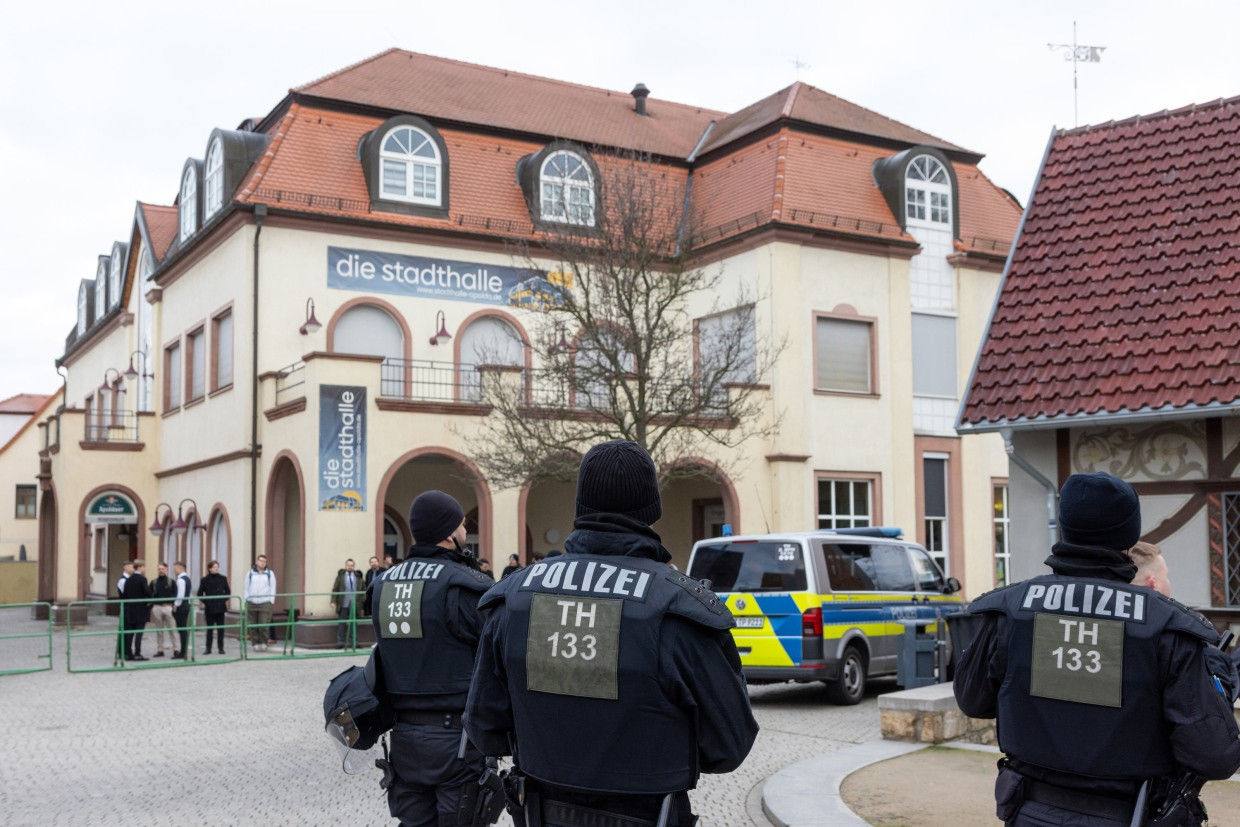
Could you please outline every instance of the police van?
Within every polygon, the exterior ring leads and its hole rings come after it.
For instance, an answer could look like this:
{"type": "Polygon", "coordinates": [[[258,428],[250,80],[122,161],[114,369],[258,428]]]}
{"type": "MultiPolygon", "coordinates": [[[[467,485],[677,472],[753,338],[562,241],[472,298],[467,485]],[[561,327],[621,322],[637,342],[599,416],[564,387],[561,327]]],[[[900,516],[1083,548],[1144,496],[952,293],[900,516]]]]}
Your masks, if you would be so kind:
{"type": "Polygon", "coordinates": [[[921,546],[901,540],[900,529],[877,527],[721,537],[696,542],[690,559],[689,575],[707,580],[733,613],[737,625],[733,632],[747,682],[825,681],[829,700],[839,704],[856,704],[863,696],[867,677],[894,674],[906,621],[923,621],[931,632],[942,617],[963,607],[956,578],[945,579],[937,564],[921,546]]]}

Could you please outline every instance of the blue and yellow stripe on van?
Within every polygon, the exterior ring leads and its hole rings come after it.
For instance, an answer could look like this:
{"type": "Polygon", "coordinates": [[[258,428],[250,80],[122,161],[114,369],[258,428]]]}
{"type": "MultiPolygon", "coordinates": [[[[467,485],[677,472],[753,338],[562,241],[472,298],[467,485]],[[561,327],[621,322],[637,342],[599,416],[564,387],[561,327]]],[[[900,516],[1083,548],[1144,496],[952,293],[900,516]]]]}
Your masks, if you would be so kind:
{"type": "MultiPolygon", "coordinates": [[[[803,661],[802,615],[808,610],[817,607],[822,609],[823,641],[838,641],[854,629],[870,640],[890,636],[903,636],[905,628],[901,620],[918,618],[927,604],[940,608],[943,614],[962,605],[960,598],[952,595],[921,595],[915,604],[912,599],[894,600],[888,596],[862,592],[821,594],[803,593],[730,593],[721,595],[739,625],[731,631],[740,653],[743,668],[799,668],[803,661]]],[[[928,630],[934,632],[937,624],[930,623],[928,630]]]]}

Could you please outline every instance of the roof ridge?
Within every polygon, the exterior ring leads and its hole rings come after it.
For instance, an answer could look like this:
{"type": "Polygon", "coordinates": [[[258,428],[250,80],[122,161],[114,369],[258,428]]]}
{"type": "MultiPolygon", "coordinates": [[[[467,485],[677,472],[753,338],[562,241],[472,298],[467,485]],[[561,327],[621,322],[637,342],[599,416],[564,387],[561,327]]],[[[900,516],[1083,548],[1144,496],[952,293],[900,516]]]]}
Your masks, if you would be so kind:
{"type": "Polygon", "coordinates": [[[834,99],[863,110],[870,114],[882,119],[899,125],[911,131],[925,135],[945,145],[951,146],[972,154],[980,155],[982,154],[960,146],[953,142],[897,119],[879,112],[868,107],[815,86],[798,81],[797,84],[813,90],[834,99]]]}
{"type": "MultiPolygon", "coordinates": [[[[306,92],[308,87],[318,84],[384,56],[394,52],[472,68],[497,73],[506,77],[513,76],[607,95],[625,96],[629,94],[620,90],[582,84],[555,78],[445,57],[393,47],[379,54],[315,81],[292,90],[296,92],[306,92]]],[[[703,113],[726,115],[730,113],[698,105],[679,102],[653,96],[649,99],[666,104],[703,113]]]]}
{"type": "Polygon", "coordinates": [[[380,52],[315,79],[301,86],[290,89],[289,92],[299,92],[308,87],[321,83],[355,69],[367,63],[373,62],[384,56],[394,52],[404,51],[397,47],[393,46],[380,52]]]}
{"type": "Polygon", "coordinates": [[[1200,104],[1192,103],[1173,110],[1164,109],[1158,112],[1134,115],[1118,120],[1113,119],[1103,123],[1088,124],[1068,129],[1060,129],[1057,134],[1062,136],[1086,134],[1092,131],[1108,129],[1130,125],[1138,125],[1143,122],[1163,120],[1186,115],[1191,116],[1201,112],[1224,108],[1234,104],[1240,104],[1240,95],[1229,98],[1220,98],[1200,104]]]}
{"type": "Polygon", "coordinates": [[[245,185],[235,198],[239,202],[246,202],[251,194],[256,191],[279,150],[287,133],[300,110],[300,104],[293,102],[272,135],[263,155],[253,166],[253,171],[245,185]]]}
{"type": "Polygon", "coordinates": [[[799,80],[787,87],[788,93],[785,104],[781,112],[781,117],[785,119],[790,118],[792,110],[795,105],[796,99],[802,84],[799,80]]]}

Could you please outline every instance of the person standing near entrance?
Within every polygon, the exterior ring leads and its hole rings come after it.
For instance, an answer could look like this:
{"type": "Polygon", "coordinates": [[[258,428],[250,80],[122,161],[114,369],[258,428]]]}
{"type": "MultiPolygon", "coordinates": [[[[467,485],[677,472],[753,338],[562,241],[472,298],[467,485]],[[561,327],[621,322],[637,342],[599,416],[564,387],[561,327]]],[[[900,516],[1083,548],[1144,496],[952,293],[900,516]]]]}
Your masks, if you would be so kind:
{"type": "Polygon", "coordinates": [[[173,651],[174,657],[177,650],[173,629],[174,625],[172,599],[176,593],[176,587],[171,577],[169,577],[167,564],[160,561],[157,565],[158,577],[150,583],[152,595],[155,600],[151,607],[151,617],[156,636],[157,650],[152,657],[159,658],[165,657],[164,644],[165,634],[168,639],[168,647],[173,651]]]}
{"type": "Polygon", "coordinates": [[[176,622],[180,643],[180,648],[172,657],[184,660],[187,656],[188,628],[189,621],[190,599],[192,592],[192,582],[186,571],[186,564],[179,560],[174,563],[174,568],[176,575],[176,587],[175,600],[173,606],[173,617],[176,622]]]}
{"type": "Polygon", "coordinates": [[[429,491],[417,496],[410,507],[409,523],[415,541],[405,561],[375,577],[372,590],[373,619],[384,686],[396,715],[392,732],[391,765],[395,776],[388,790],[389,810],[404,825],[415,827],[456,824],[462,795],[468,785],[476,785],[485,765],[482,755],[470,745],[458,759],[462,741],[462,715],[470,685],[480,626],[477,602],[494,581],[468,565],[473,560],[461,549],[466,537],[463,509],[455,499],[442,491],[429,491]]]}
{"type": "Polygon", "coordinates": [[[208,566],[208,574],[201,580],[197,595],[203,598],[204,614],[207,628],[205,654],[212,654],[213,632],[218,635],[218,654],[225,654],[223,625],[228,603],[228,597],[231,593],[227,578],[219,572],[220,565],[218,561],[212,560],[208,566]]]}
{"type": "Polygon", "coordinates": [[[126,580],[123,594],[124,604],[125,645],[124,650],[126,660],[143,661],[149,660],[141,654],[143,631],[150,618],[150,586],[144,575],[145,563],[142,558],[133,560],[133,574],[126,580]]]}
{"type": "Polygon", "coordinates": [[[256,652],[268,651],[268,632],[271,621],[275,597],[277,593],[276,577],[268,567],[266,555],[259,555],[256,559],[255,564],[246,575],[243,590],[243,596],[246,606],[251,646],[256,652]]]}
{"type": "Polygon", "coordinates": [[[355,561],[347,558],[344,568],[339,570],[332,587],[332,600],[329,605],[341,621],[337,626],[336,635],[336,649],[343,649],[350,640],[355,648],[356,634],[350,634],[352,624],[348,622],[359,615],[360,601],[367,586],[361,574],[355,571],[355,561]]]}
{"type": "MultiPolygon", "coordinates": [[[[117,609],[119,633],[118,633],[115,660],[123,660],[127,651],[124,618],[125,613],[124,609],[125,604],[120,602],[117,609]]],[[[127,560],[123,562],[122,573],[117,582],[117,600],[123,601],[126,582],[133,575],[133,560],[127,560]]]]}

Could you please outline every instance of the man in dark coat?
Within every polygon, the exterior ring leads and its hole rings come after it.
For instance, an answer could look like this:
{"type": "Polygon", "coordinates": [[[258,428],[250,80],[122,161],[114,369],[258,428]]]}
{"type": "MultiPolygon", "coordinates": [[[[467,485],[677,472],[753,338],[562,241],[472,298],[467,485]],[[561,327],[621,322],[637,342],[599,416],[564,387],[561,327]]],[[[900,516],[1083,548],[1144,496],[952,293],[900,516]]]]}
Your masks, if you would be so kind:
{"type": "Polygon", "coordinates": [[[134,572],[126,581],[122,597],[125,601],[123,605],[125,637],[125,660],[136,661],[144,661],[149,660],[141,654],[143,631],[150,618],[150,585],[144,575],[145,565],[144,560],[136,559],[133,563],[134,572]]]}
{"type": "Polygon", "coordinates": [[[1076,825],[1083,827],[1123,827],[1130,823],[1143,782],[1150,780],[1150,806],[1156,808],[1166,799],[1172,780],[1187,770],[1208,779],[1229,778],[1240,766],[1240,736],[1232,710],[1237,680],[1234,664],[1215,647],[1219,636],[1203,618],[1149,587],[1130,584],[1138,569],[1126,552],[1138,541],[1141,527],[1139,500],[1131,485],[1106,473],[1071,475],[1061,491],[1059,521],[1062,536],[1046,562],[1053,572],[999,589],[975,599],[969,611],[983,615],[981,629],[965,651],[955,675],[954,690],[960,709],[973,718],[996,718],[999,744],[1005,754],[996,786],[997,815],[1011,826],[1076,825]]]}
{"type": "Polygon", "coordinates": [[[527,779],[526,817],[530,822],[563,825],[625,824],[653,825],[666,805],[669,825],[685,827],[694,823],[687,792],[695,787],[700,772],[723,773],[736,769],[748,754],[757,732],[731,631],[735,621],[722,601],[701,583],[668,567],[671,557],[650,525],[662,516],[657,474],[649,456],[637,443],[615,440],[592,447],[581,462],[577,484],[575,529],[565,541],[566,554],[538,562],[500,581],[479,603],[485,620],[465,718],[468,736],[487,756],[513,755],[527,779]]]}

